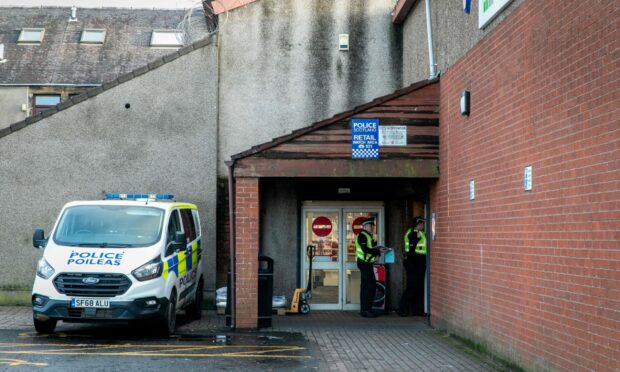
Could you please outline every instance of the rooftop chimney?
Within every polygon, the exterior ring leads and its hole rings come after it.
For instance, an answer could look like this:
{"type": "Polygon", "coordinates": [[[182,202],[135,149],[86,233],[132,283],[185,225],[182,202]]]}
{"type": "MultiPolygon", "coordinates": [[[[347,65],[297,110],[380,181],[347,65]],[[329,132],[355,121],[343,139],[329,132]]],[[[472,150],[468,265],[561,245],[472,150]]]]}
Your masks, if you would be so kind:
{"type": "Polygon", "coordinates": [[[77,22],[77,8],[76,6],[72,6],[71,11],[71,15],[69,21],[70,22],[77,22]]]}

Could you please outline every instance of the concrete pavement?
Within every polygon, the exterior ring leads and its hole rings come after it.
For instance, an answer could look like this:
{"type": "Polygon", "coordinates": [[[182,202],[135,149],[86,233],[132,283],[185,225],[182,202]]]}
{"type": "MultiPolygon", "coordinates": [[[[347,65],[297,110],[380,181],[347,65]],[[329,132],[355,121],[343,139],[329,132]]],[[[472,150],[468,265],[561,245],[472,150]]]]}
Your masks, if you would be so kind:
{"type": "MultiPolygon", "coordinates": [[[[177,334],[190,334],[241,336],[249,334],[273,334],[300,333],[307,339],[314,365],[318,365],[320,371],[490,371],[505,370],[502,366],[481,355],[452,339],[439,333],[428,326],[422,318],[411,317],[401,318],[394,313],[374,319],[361,318],[356,312],[312,311],[307,315],[295,315],[279,316],[274,314],[272,327],[254,331],[232,331],[225,326],[225,317],[210,311],[204,313],[203,320],[189,322],[179,315],[177,334]]],[[[0,329],[24,330],[33,333],[31,309],[27,307],[0,307],[0,329]]],[[[56,332],[68,332],[85,326],[82,324],[64,323],[60,321],[56,332]]]]}

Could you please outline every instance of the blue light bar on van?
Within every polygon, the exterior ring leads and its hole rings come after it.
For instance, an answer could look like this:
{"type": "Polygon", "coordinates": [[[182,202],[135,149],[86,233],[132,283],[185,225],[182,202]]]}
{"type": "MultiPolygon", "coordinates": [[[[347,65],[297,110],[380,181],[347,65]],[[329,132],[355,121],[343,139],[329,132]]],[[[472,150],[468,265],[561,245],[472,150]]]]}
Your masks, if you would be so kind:
{"type": "Polygon", "coordinates": [[[122,194],[106,193],[104,195],[104,199],[121,199],[123,200],[142,199],[169,200],[174,199],[174,195],[170,194],[122,194]]]}

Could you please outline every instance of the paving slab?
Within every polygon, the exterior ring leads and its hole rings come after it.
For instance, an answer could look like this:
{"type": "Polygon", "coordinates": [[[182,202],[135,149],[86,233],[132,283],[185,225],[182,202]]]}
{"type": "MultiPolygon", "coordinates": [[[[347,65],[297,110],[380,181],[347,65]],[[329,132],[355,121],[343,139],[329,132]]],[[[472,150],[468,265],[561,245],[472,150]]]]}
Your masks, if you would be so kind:
{"type": "MultiPolygon", "coordinates": [[[[422,317],[400,317],[393,313],[373,319],[361,318],[357,312],[341,311],[313,311],[307,315],[273,315],[271,327],[255,331],[233,330],[226,327],[226,317],[207,310],[200,321],[187,321],[183,315],[179,315],[177,333],[181,335],[235,336],[254,335],[277,338],[287,334],[301,334],[306,340],[312,359],[312,365],[323,371],[496,371],[504,368],[485,357],[477,354],[430,327],[422,317]]],[[[0,329],[33,331],[31,309],[27,307],[0,307],[0,329]]],[[[56,332],[68,332],[78,330],[85,324],[60,322],[56,332]]]]}

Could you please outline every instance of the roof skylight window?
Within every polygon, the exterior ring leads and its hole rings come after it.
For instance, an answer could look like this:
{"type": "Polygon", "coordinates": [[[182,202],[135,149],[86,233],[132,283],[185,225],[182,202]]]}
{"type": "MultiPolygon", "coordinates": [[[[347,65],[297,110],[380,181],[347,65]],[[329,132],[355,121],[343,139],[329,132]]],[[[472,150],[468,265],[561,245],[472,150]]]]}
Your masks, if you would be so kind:
{"type": "Polygon", "coordinates": [[[151,38],[151,47],[178,47],[183,46],[184,42],[184,32],[181,30],[153,30],[151,38]]]}
{"type": "Polygon", "coordinates": [[[105,39],[105,35],[106,33],[105,29],[84,29],[81,34],[80,43],[89,44],[103,44],[105,39]]]}
{"type": "Polygon", "coordinates": [[[43,28],[23,28],[19,34],[18,43],[31,44],[40,44],[43,40],[45,29],[43,28]]]}

